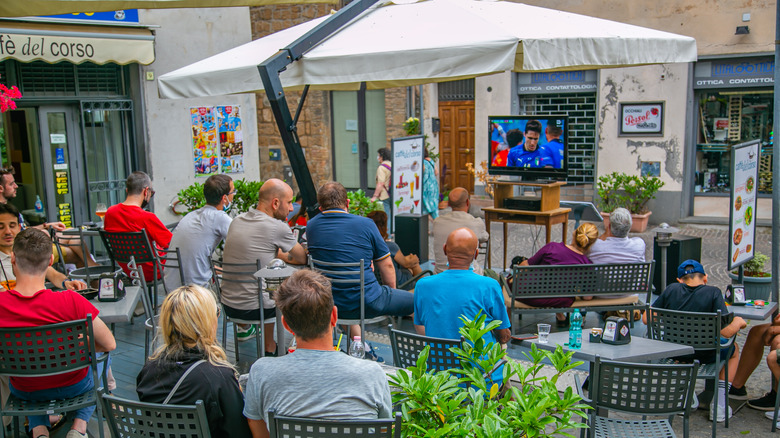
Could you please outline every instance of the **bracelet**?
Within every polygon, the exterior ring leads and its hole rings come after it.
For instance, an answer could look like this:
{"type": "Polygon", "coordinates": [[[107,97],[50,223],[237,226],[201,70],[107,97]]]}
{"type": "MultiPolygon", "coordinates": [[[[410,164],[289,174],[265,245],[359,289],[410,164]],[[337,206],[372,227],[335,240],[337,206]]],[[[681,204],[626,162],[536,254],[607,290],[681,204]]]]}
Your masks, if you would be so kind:
{"type": "Polygon", "coordinates": [[[62,281],[61,285],[61,289],[65,290],[66,289],[65,282],[69,280],[67,279],[66,279],[62,281]]]}

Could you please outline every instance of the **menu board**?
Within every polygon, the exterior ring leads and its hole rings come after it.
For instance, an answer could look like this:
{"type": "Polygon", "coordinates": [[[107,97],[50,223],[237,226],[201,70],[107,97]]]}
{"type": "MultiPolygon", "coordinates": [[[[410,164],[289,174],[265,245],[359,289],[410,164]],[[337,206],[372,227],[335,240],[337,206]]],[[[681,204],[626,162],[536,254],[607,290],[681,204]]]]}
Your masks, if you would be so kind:
{"type": "Polygon", "coordinates": [[[758,172],[760,153],[760,140],[754,140],[737,145],[732,146],[731,169],[730,220],[729,260],[728,265],[731,270],[752,259],[755,251],[755,238],[758,172]]]}
{"type": "Polygon", "coordinates": [[[422,194],[423,150],[424,140],[423,136],[414,136],[395,139],[392,140],[392,198],[394,203],[393,216],[404,214],[421,215],[423,207],[421,204],[422,194]]]}

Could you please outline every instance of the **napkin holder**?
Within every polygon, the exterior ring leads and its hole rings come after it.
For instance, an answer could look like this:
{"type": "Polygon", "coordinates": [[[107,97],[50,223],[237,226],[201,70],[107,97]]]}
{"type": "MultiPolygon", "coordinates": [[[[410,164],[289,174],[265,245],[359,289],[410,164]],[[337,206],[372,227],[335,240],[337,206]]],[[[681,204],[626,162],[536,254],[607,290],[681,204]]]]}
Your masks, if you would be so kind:
{"type": "Polygon", "coordinates": [[[745,290],[744,285],[738,284],[729,284],[726,289],[724,297],[725,302],[732,305],[745,305],[747,302],[745,294],[745,290]]]}
{"type": "Polygon", "coordinates": [[[126,293],[124,281],[125,275],[121,272],[104,273],[99,276],[98,301],[103,302],[114,302],[119,301],[124,298],[126,293]]]}
{"type": "Polygon", "coordinates": [[[604,328],[601,341],[602,343],[616,345],[624,345],[631,342],[631,338],[629,324],[625,318],[612,316],[607,318],[604,328]]]}

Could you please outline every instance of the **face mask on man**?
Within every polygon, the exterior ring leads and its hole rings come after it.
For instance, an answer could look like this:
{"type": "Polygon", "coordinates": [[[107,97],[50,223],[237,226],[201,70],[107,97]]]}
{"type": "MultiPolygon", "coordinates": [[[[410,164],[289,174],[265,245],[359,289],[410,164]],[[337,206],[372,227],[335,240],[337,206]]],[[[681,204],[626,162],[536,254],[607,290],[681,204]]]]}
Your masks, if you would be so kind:
{"type": "Polygon", "coordinates": [[[232,202],[228,201],[224,206],[223,204],[223,210],[224,212],[228,212],[230,209],[232,205],[232,202]]]}

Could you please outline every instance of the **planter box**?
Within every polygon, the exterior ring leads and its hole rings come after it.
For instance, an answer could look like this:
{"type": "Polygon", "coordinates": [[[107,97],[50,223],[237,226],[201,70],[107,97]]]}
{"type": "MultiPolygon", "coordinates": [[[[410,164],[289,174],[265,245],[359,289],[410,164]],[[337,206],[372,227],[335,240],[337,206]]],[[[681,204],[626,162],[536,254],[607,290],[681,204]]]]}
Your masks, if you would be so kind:
{"type": "MultiPolygon", "coordinates": [[[[648,226],[649,218],[652,213],[653,212],[649,212],[644,214],[632,214],[632,224],[630,232],[637,233],[641,233],[646,231],[648,226]]],[[[600,212],[604,222],[605,230],[609,225],[609,221],[610,213],[600,212]]]]}
{"type": "MultiPolygon", "coordinates": [[[[743,276],[743,282],[745,289],[746,300],[761,300],[770,301],[770,299],[772,288],[772,277],[751,277],[743,276]]],[[[737,275],[730,272],[728,274],[731,279],[735,281],[739,278],[737,275]]]]}

